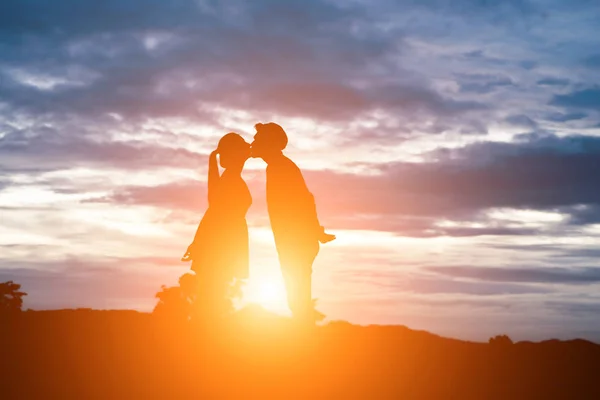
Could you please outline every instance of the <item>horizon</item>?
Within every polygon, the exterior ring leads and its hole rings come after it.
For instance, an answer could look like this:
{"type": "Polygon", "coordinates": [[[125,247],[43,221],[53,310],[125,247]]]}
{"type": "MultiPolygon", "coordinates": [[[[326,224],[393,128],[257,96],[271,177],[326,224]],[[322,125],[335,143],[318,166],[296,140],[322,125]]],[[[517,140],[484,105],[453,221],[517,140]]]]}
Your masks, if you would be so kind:
{"type": "MultiPolygon", "coordinates": [[[[180,261],[205,210],[207,159],[222,135],[233,130],[251,142],[256,122],[278,122],[290,136],[286,154],[298,164],[315,199],[320,222],[338,239],[322,246],[314,264],[313,295],[328,320],[343,320],[354,324],[402,325],[448,337],[483,341],[502,333],[517,341],[584,338],[600,343],[600,184],[600,37],[600,3],[522,0],[494,4],[472,0],[455,2],[359,1],[230,2],[218,5],[198,0],[155,1],[113,0],[76,7],[72,0],[57,2],[5,0],[0,6],[0,193],[0,280],[22,284],[25,309],[89,308],[152,311],[161,285],[173,286],[190,265],[180,261]]],[[[254,200],[247,216],[250,233],[250,280],[244,294],[244,304],[257,303],[274,312],[289,313],[266,208],[264,162],[250,158],[242,172],[254,200]]]]}
{"type": "MultiPolygon", "coordinates": [[[[316,324],[317,327],[324,328],[331,325],[342,324],[349,326],[367,328],[402,328],[417,333],[431,334],[436,337],[474,343],[486,343],[490,344],[491,340],[506,336],[512,341],[511,337],[502,333],[495,334],[487,338],[472,338],[445,336],[435,332],[431,332],[424,329],[419,329],[401,324],[369,324],[353,323],[339,319],[330,319],[326,318],[316,324]]],[[[92,308],[79,307],[73,308],[34,309],[28,308],[22,311],[23,312],[111,312],[128,312],[132,313],[145,314],[149,316],[154,315],[152,310],[148,311],[132,309],[100,309],[92,308]]],[[[293,321],[289,312],[278,312],[269,309],[259,303],[250,302],[235,308],[231,315],[234,316],[240,312],[247,310],[252,312],[251,316],[255,317],[257,311],[275,317],[285,320],[293,321]]],[[[573,341],[584,340],[596,345],[600,345],[600,337],[583,339],[578,337],[567,337],[563,338],[551,337],[543,338],[516,339],[513,343],[540,343],[559,340],[564,343],[573,341]]],[[[273,329],[272,320],[265,324],[263,320],[253,326],[253,332],[257,329],[273,329]]],[[[189,327],[192,331],[195,329],[193,323],[189,327]]]]}

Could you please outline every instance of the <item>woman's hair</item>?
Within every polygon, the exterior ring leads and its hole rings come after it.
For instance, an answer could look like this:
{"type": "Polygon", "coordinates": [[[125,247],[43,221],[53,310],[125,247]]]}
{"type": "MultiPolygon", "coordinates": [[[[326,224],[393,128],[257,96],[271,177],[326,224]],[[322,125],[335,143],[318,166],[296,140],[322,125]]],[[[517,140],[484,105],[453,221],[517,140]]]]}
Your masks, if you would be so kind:
{"type": "Polygon", "coordinates": [[[238,134],[234,132],[229,132],[220,139],[218,143],[217,149],[219,153],[227,152],[232,151],[236,151],[247,147],[247,142],[238,134]]]}
{"type": "Polygon", "coordinates": [[[226,168],[232,165],[231,163],[245,162],[249,155],[249,144],[238,134],[234,132],[230,132],[223,136],[219,141],[217,148],[217,150],[221,157],[221,165],[226,168]]]}

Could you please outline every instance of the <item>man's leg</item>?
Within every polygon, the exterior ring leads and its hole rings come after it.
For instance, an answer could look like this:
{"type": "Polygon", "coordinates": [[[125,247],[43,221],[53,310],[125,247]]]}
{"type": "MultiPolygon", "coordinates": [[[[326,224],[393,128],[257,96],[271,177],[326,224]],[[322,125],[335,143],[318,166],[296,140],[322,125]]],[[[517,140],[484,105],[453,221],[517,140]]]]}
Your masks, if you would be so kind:
{"type": "Polygon", "coordinates": [[[296,302],[295,300],[297,296],[296,293],[297,289],[296,280],[297,280],[295,271],[296,269],[292,262],[286,262],[284,259],[280,258],[281,270],[284,282],[286,293],[287,298],[288,306],[291,312],[295,315],[296,306],[296,302]]]}
{"type": "Polygon", "coordinates": [[[299,321],[305,324],[313,325],[315,321],[314,316],[312,297],[312,262],[309,266],[309,264],[302,265],[298,272],[297,277],[298,288],[297,291],[297,313],[299,321]]]}
{"type": "Polygon", "coordinates": [[[312,290],[311,286],[312,270],[312,265],[318,251],[318,242],[315,249],[308,249],[302,254],[297,253],[292,256],[286,256],[280,257],[282,272],[287,293],[288,305],[294,317],[300,321],[314,324],[314,312],[312,300],[312,290]]]}

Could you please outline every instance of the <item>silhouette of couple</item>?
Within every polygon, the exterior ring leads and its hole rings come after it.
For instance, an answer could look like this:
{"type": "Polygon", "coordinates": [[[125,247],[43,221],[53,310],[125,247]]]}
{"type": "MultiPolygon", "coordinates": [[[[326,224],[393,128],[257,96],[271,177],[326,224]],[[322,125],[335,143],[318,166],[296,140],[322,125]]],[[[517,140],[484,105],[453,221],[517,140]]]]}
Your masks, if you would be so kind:
{"type": "Polygon", "coordinates": [[[241,175],[245,162],[249,157],[260,158],[266,162],[266,189],[268,212],[283,277],[287,293],[288,305],[296,320],[314,324],[314,312],[311,290],[312,265],[320,247],[319,243],[327,243],[336,237],[325,232],[318,220],[314,198],[308,189],[301,172],[297,165],[282,153],[288,142],[287,134],[280,125],[272,122],[265,124],[259,123],[255,125],[256,132],[253,143],[249,145],[238,133],[228,133],[220,139],[217,149],[210,154],[208,173],[208,207],[199,225],[193,241],[182,260],[192,262],[191,269],[197,274],[200,307],[218,313],[226,303],[234,283],[243,281],[249,277],[249,256],[248,229],[245,217],[252,202],[251,194],[241,175]],[[217,162],[217,155],[224,171],[220,176],[217,162]]]}

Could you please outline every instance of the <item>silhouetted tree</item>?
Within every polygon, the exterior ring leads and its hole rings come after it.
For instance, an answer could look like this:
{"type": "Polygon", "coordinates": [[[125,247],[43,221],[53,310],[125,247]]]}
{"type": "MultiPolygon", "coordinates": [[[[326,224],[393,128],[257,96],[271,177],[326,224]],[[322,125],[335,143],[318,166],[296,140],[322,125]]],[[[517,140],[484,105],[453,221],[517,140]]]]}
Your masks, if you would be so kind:
{"type": "Polygon", "coordinates": [[[186,273],[179,278],[179,285],[171,287],[161,286],[161,291],[155,295],[159,300],[153,311],[153,314],[171,319],[182,321],[189,320],[196,297],[196,290],[197,284],[195,275],[190,273],[186,273]]]}
{"type": "Polygon", "coordinates": [[[22,306],[23,302],[22,297],[27,295],[27,293],[19,291],[21,285],[17,284],[12,281],[8,281],[0,284],[0,313],[4,313],[17,312],[21,311],[22,306]]]}
{"type": "Polygon", "coordinates": [[[489,344],[496,347],[503,347],[508,346],[513,344],[512,340],[509,336],[505,335],[498,335],[489,339],[489,344]]]}

